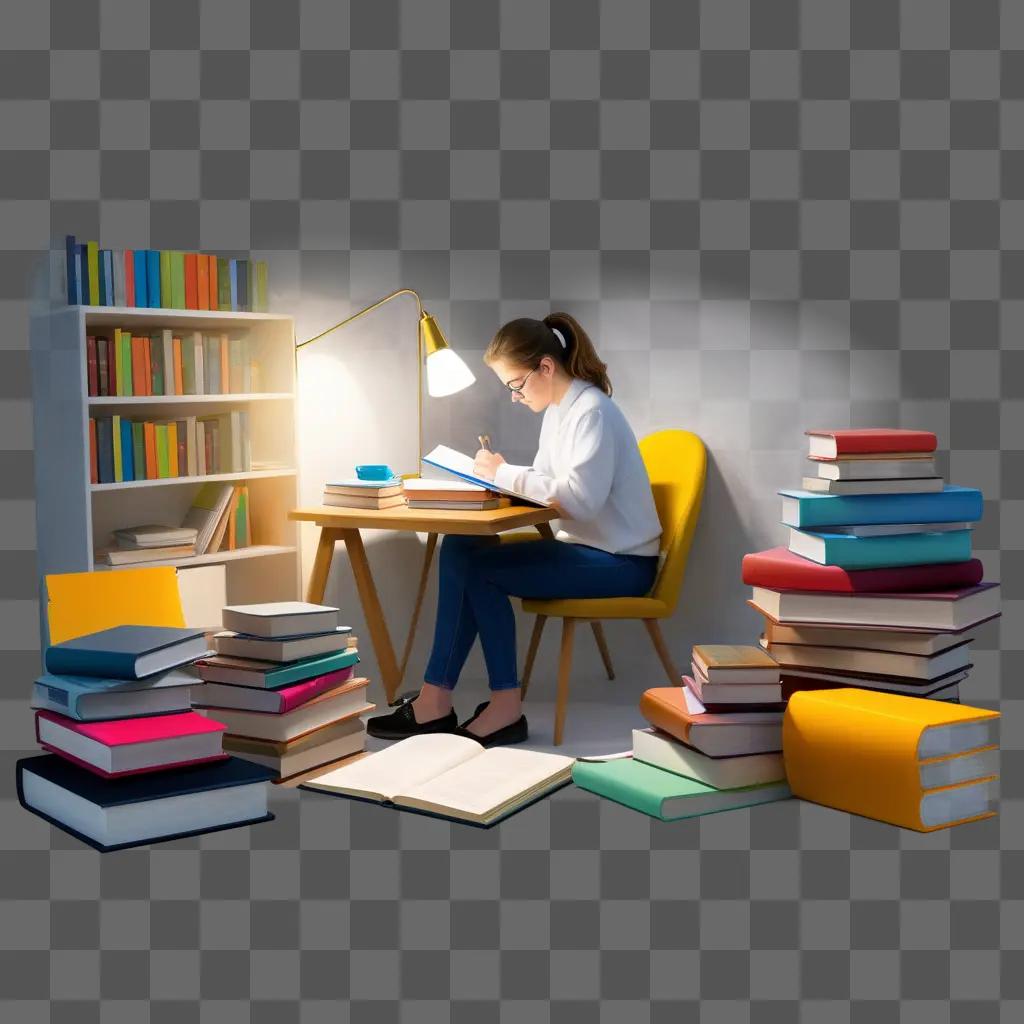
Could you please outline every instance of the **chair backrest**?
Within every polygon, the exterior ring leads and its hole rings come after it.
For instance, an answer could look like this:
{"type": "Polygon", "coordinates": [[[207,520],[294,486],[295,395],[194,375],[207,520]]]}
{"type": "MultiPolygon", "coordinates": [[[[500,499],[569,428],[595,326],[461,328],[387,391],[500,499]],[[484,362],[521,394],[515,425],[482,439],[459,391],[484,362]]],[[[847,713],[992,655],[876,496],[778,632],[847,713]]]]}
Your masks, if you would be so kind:
{"type": "Polygon", "coordinates": [[[45,575],[47,606],[48,642],[53,644],[120,625],[134,624],[139,625],[185,626],[175,567],[168,566],[151,566],[137,568],[45,575]]]}
{"type": "Polygon", "coordinates": [[[638,445],[650,479],[662,531],[660,547],[663,562],[650,596],[665,603],[671,612],[677,603],[684,575],[686,564],[702,501],[706,472],[706,450],[700,438],[688,431],[674,429],[660,431],[643,438],[638,445]]]}

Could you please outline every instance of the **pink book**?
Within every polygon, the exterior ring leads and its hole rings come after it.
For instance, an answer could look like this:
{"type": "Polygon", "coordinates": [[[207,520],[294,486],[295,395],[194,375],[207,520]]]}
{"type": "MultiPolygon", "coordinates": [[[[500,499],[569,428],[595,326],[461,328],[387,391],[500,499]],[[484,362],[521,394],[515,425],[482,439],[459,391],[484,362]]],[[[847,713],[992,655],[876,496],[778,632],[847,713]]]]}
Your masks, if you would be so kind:
{"type": "Polygon", "coordinates": [[[287,713],[319,696],[342,686],[354,676],[355,666],[351,665],[344,668],[300,681],[276,690],[212,681],[194,689],[193,703],[198,707],[226,708],[277,714],[287,713]]]}
{"type": "Polygon", "coordinates": [[[37,739],[44,748],[104,777],[115,777],[222,759],[228,756],[223,752],[221,736],[225,728],[223,724],[192,711],[136,718],[83,722],[46,710],[38,710],[35,722],[37,739]]]}

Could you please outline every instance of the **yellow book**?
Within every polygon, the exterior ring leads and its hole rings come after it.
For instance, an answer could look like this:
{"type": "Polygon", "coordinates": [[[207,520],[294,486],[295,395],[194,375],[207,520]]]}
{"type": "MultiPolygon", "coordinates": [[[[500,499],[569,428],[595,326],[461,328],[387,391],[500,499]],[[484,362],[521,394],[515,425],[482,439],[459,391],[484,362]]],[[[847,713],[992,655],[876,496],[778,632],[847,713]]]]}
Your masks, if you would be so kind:
{"type": "Polygon", "coordinates": [[[169,470],[168,477],[175,477],[180,475],[179,470],[178,450],[177,427],[176,421],[171,421],[167,423],[167,449],[169,470]]]}
{"type": "Polygon", "coordinates": [[[796,692],[789,700],[783,722],[783,750],[787,780],[794,796],[899,826],[925,832],[994,815],[995,775],[930,789],[922,788],[922,766],[991,746],[995,739],[999,712],[927,699],[852,688],[796,692]]]}
{"type": "Polygon", "coordinates": [[[119,482],[123,482],[123,460],[121,438],[121,419],[119,415],[112,415],[114,481],[119,482]]]}
{"type": "Polygon", "coordinates": [[[86,302],[91,305],[99,305],[99,273],[98,242],[86,242],[86,256],[88,267],[89,293],[86,302]]]}

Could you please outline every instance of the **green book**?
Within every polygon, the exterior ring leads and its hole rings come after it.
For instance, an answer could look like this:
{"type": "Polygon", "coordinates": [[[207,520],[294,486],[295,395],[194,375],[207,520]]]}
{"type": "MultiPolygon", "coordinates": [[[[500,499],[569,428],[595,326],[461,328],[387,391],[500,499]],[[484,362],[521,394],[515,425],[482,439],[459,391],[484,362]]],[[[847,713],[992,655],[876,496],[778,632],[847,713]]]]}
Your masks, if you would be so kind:
{"type": "Polygon", "coordinates": [[[162,308],[172,308],[173,304],[171,290],[171,254],[169,250],[159,250],[160,277],[160,295],[162,308]]]}
{"type": "Polygon", "coordinates": [[[164,387],[164,352],[162,335],[153,334],[149,336],[150,352],[151,376],[150,386],[152,395],[157,395],[161,396],[166,394],[164,387]]]}
{"type": "Polygon", "coordinates": [[[118,348],[118,393],[124,396],[134,396],[131,342],[130,332],[120,331],[117,342],[118,348]]]}
{"type": "Polygon", "coordinates": [[[717,789],[692,779],[669,772],[630,758],[602,762],[576,761],[572,768],[572,779],[577,786],[663,821],[674,820],[789,798],[791,794],[788,783],[774,782],[732,789],[717,789]]]}
{"type": "Polygon", "coordinates": [[[86,256],[88,272],[88,297],[84,300],[91,305],[99,305],[100,300],[99,281],[99,257],[98,242],[86,242],[86,256]]]}
{"type": "Polygon", "coordinates": [[[218,309],[222,311],[231,310],[230,265],[228,259],[223,257],[217,257],[217,277],[218,299],[218,309]]]}
{"type": "Polygon", "coordinates": [[[249,541],[247,537],[245,528],[246,520],[247,492],[247,488],[243,486],[240,490],[236,508],[236,521],[235,525],[236,533],[236,547],[243,547],[248,545],[249,541]]]}
{"type": "Polygon", "coordinates": [[[132,432],[133,464],[135,479],[146,479],[146,463],[144,423],[132,421],[132,432]]]}
{"type": "Polygon", "coordinates": [[[170,255],[170,279],[172,302],[172,308],[179,309],[185,309],[185,286],[184,251],[172,251],[170,255]]]}
{"type": "Polygon", "coordinates": [[[115,483],[124,481],[123,468],[121,417],[115,414],[112,418],[113,447],[114,479],[115,483]]]}
{"type": "Polygon", "coordinates": [[[168,428],[167,424],[155,424],[155,434],[157,461],[158,478],[166,478],[170,477],[170,468],[168,442],[168,428]]]}

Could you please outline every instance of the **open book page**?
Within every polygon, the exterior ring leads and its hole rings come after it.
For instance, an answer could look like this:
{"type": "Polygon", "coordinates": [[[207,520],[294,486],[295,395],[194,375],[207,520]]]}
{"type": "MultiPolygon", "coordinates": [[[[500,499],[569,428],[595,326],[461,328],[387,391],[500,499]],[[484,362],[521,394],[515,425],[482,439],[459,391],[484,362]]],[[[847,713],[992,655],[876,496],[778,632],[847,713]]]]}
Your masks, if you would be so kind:
{"type": "Polygon", "coordinates": [[[484,749],[474,740],[448,734],[428,734],[407,738],[383,750],[374,753],[353,764],[343,766],[324,774],[307,784],[308,787],[383,800],[390,800],[397,794],[411,791],[426,781],[482,754],[484,749]]]}
{"type": "Polygon", "coordinates": [[[531,795],[559,777],[565,777],[572,766],[573,758],[554,754],[502,747],[485,749],[479,756],[415,786],[404,789],[395,799],[396,803],[453,811],[472,817],[486,817],[491,812],[531,795]]]}
{"type": "Polygon", "coordinates": [[[512,496],[539,507],[549,507],[545,503],[516,491],[502,487],[493,481],[487,480],[474,474],[474,459],[444,445],[439,445],[422,458],[422,462],[453,474],[461,479],[483,486],[494,491],[512,496]]]}

